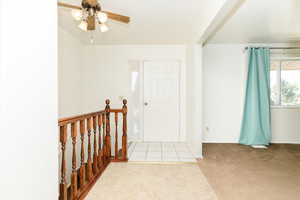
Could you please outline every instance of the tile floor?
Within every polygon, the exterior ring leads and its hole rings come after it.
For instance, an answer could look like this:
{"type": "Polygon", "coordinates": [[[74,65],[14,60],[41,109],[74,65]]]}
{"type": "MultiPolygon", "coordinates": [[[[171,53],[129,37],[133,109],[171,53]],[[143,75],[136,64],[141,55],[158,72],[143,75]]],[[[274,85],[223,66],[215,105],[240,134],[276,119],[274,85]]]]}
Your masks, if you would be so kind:
{"type": "Polygon", "coordinates": [[[135,142],[131,143],[128,150],[129,160],[130,161],[139,161],[160,162],[196,162],[196,159],[192,153],[189,147],[186,143],[182,143],[160,142],[135,142]]]}

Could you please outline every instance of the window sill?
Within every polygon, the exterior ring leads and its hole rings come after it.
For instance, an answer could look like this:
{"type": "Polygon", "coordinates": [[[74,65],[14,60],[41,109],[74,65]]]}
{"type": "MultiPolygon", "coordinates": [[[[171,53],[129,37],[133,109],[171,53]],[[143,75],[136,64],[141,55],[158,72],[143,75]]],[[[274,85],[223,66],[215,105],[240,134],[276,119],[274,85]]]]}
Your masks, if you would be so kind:
{"type": "Polygon", "coordinates": [[[300,106],[271,106],[271,109],[300,109],[300,106]]]}

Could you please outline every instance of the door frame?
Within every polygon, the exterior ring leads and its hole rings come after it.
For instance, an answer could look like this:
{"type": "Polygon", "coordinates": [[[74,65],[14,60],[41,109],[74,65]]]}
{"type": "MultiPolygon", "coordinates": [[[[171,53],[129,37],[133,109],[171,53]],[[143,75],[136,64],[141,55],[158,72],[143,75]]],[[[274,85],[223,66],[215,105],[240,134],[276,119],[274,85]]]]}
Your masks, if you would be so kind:
{"type": "Polygon", "coordinates": [[[185,74],[186,76],[186,66],[182,60],[178,59],[152,59],[150,60],[142,60],[140,68],[140,74],[141,74],[139,83],[140,85],[140,109],[142,114],[141,127],[141,133],[142,137],[141,138],[143,142],[144,140],[144,72],[145,62],[177,62],[179,65],[179,72],[178,83],[179,89],[178,87],[179,92],[178,103],[179,108],[179,112],[178,137],[177,142],[185,142],[186,140],[186,120],[185,122],[186,116],[186,111],[185,107],[186,103],[186,89],[185,85],[186,81],[185,74]]]}

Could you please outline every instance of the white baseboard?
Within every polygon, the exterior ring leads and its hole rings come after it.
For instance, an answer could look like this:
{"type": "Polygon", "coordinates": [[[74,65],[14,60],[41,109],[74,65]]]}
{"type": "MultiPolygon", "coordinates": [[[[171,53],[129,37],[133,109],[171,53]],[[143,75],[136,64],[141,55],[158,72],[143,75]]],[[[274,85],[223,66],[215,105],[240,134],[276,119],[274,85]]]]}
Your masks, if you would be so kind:
{"type": "Polygon", "coordinates": [[[208,140],[206,141],[202,141],[202,143],[238,143],[238,141],[231,141],[225,140],[227,141],[217,140],[208,140]]]}
{"type": "MultiPolygon", "coordinates": [[[[278,144],[300,144],[300,141],[298,140],[272,140],[271,143],[278,144]]],[[[240,143],[236,140],[208,140],[206,141],[202,141],[202,143],[240,143]]]]}
{"type": "Polygon", "coordinates": [[[280,140],[276,141],[271,141],[271,143],[278,144],[300,144],[300,141],[289,141],[283,140],[280,140]]]}

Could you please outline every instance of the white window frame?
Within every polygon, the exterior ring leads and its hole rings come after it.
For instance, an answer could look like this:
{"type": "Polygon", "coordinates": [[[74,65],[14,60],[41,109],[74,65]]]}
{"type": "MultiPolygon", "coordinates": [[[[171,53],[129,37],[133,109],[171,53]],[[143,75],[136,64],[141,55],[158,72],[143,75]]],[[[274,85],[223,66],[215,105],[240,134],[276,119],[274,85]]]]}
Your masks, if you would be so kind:
{"type": "MultiPolygon", "coordinates": [[[[300,57],[270,57],[271,61],[280,61],[280,65],[278,70],[277,68],[277,83],[279,87],[278,88],[278,94],[279,94],[276,100],[276,105],[271,105],[271,108],[275,108],[281,109],[279,108],[288,109],[299,109],[300,107],[300,105],[281,105],[281,65],[282,67],[281,63],[285,61],[300,61],[300,57]]],[[[270,90],[271,92],[271,87],[270,90]]]]}

